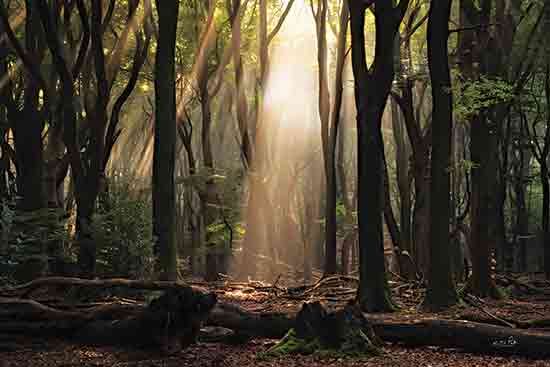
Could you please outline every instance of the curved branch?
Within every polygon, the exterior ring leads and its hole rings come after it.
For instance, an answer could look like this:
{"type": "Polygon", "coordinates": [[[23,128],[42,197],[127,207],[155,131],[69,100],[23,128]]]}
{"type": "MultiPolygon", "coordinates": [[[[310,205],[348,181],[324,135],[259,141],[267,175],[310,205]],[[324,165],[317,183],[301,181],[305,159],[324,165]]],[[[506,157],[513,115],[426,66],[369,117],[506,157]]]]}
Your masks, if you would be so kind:
{"type": "Polygon", "coordinates": [[[150,28],[146,22],[145,29],[145,40],[142,40],[142,36],[136,33],[136,39],[137,43],[130,77],[123,91],[116,100],[112,110],[110,121],[106,136],[106,147],[102,167],[103,171],[107,165],[113,147],[121,131],[116,129],[119,123],[121,110],[135,88],[139,78],[139,74],[147,58],[152,33],[150,28]]]}
{"type": "Polygon", "coordinates": [[[4,30],[9,40],[17,55],[22,61],[24,65],[31,75],[38,83],[41,89],[46,93],[50,94],[49,89],[45,80],[41,74],[39,68],[25,50],[17,38],[9,22],[9,20],[3,0],[0,0],[0,19],[4,25],[4,30]]]}
{"type": "Polygon", "coordinates": [[[295,0],[290,0],[287,4],[287,5],[283,13],[279,19],[277,24],[274,28],[269,34],[267,38],[267,44],[269,45],[281,28],[294,3],[295,0]]]}
{"type": "Polygon", "coordinates": [[[87,51],[89,46],[90,40],[90,28],[88,22],[88,16],[86,8],[82,0],[76,0],[77,7],[79,16],[83,30],[83,34],[81,43],[76,61],[72,69],[73,78],[77,77],[84,63],[87,51]]]}

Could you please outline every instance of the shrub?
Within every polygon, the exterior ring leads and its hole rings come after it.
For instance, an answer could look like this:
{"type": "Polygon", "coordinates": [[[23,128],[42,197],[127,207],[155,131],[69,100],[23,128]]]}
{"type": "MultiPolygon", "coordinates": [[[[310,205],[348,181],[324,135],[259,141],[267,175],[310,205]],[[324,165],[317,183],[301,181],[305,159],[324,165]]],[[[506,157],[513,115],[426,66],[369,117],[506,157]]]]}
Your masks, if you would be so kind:
{"type": "Polygon", "coordinates": [[[98,210],[92,225],[94,236],[98,246],[98,269],[119,276],[135,278],[145,278],[151,276],[154,269],[152,211],[151,203],[147,198],[140,195],[135,185],[136,179],[122,176],[115,180],[108,179],[108,192],[100,198],[98,210]]]}

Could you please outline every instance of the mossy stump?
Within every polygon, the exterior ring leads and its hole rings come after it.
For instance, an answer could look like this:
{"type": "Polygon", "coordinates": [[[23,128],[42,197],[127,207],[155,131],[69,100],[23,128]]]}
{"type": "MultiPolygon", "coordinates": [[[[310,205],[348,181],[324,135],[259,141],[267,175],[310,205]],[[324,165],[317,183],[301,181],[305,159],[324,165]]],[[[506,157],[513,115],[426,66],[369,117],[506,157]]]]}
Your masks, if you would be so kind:
{"type": "Polygon", "coordinates": [[[305,303],[296,317],[295,328],[289,330],[287,334],[275,345],[261,355],[261,357],[276,357],[284,355],[297,353],[304,354],[311,354],[315,353],[329,356],[368,357],[381,354],[380,341],[376,336],[371,326],[361,311],[358,305],[348,304],[344,309],[331,312],[327,311],[318,301],[313,303],[305,303]]]}

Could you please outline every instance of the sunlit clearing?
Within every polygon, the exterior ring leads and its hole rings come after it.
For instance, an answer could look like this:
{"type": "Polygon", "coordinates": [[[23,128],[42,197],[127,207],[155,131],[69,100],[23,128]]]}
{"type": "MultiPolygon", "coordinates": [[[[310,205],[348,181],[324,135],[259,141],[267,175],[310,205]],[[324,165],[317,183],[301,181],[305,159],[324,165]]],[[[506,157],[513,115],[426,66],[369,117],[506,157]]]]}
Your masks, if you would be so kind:
{"type": "Polygon", "coordinates": [[[316,242],[320,228],[318,220],[323,177],[323,165],[320,142],[320,126],[317,104],[318,94],[315,27],[309,7],[303,1],[297,1],[270,49],[270,64],[256,134],[256,149],[248,179],[249,202],[245,216],[247,233],[244,241],[241,259],[235,265],[234,272],[241,276],[245,274],[253,278],[272,281],[280,275],[288,276],[291,268],[303,268],[306,261],[311,259],[312,240],[316,242]]]}

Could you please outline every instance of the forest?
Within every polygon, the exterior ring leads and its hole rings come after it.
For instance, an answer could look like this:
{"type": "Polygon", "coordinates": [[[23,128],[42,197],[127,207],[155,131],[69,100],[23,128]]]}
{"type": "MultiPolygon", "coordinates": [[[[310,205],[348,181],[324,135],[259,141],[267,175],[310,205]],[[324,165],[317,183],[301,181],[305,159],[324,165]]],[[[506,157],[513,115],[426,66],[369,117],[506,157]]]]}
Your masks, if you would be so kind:
{"type": "Polygon", "coordinates": [[[383,366],[550,366],[550,37],[550,1],[535,0],[0,0],[0,367],[51,366],[383,366]]]}

